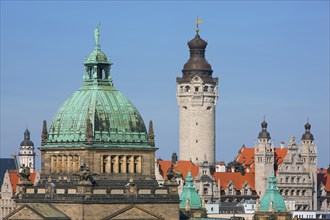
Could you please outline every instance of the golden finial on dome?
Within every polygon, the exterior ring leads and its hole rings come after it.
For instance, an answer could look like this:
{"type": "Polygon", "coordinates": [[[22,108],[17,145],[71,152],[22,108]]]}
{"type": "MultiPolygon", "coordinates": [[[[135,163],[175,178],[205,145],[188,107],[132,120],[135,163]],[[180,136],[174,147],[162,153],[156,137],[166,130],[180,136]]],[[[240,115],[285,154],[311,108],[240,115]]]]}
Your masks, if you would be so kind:
{"type": "Polygon", "coordinates": [[[199,25],[197,24],[205,22],[203,21],[205,20],[198,19],[198,15],[196,21],[195,19],[196,27],[196,34],[198,34],[199,30],[199,25]]]}

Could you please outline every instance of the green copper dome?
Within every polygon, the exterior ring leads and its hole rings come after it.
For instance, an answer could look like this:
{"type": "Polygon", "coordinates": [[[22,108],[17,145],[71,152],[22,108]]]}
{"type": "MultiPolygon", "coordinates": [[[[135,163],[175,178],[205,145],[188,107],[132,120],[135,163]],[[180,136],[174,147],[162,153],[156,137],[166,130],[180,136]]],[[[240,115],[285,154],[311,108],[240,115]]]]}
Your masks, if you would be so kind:
{"type": "Polygon", "coordinates": [[[198,209],[202,207],[201,201],[195,188],[194,189],[193,180],[190,170],[186,178],[186,182],[183,191],[180,195],[180,199],[181,201],[179,206],[181,207],[179,208],[185,208],[187,204],[187,201],[189,201],[190,208],[194,209],[198,209]]]}
{"type": "Polygon", "coordinates": [[[286,206],[284,201],[278,190],[277,185],[276,176],[275,178],[274,173],[273,171],[270,177],[269,176],[268,185],[266,191],[260,202],[259,209],[261,211],[286,211],[286,206]]]}
{"type": "Polygon", "coordinates": [[[85,69],[85,73],[82,86],[67,99],[57,112],[54,117],[45,140],[43,141],[42,145],[47,147],[58,146],[80,146],[84,145],[91,146],[127,146],[132,147],[135,145],[140,146],[151,147],[148,141],[148,137],[144,121],[135,106],[119,91],[113,87],[110,71],[111,63],[106,56],[100,49],[99,40],[99,26],[94,31],[95,39],[95,47],[92,53],[84,63],[85,69]]]}

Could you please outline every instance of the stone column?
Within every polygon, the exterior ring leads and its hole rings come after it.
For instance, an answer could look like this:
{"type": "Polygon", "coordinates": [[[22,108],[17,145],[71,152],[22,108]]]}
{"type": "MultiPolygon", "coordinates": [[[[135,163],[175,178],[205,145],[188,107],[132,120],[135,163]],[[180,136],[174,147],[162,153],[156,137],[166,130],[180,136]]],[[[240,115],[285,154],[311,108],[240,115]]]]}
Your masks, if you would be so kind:
{"type": "Polygon", "coordinates": [[[107,160],[104,160],[105,156],[103,155],[101,155],[100,158],[100,173],[104,173],[105,171],[105,161],[107,160]]]}
{"type": "Polygon", "coordinates": [[[134,156],[129,156],[129,173],[134,173],[134,156]]]}
{"type": "Polygon", "coordinates": [[[122,165],[121,169],[122,173],[126,173],[126,156],[122,156],[121,161],[121,167],[122,165]]]}
{"type": "Polygon", "coordinates": [[[65,173],[66,169],[66,156],[62,156],[62,163],[61,172],[64,173],[65,173]]]}
{"type": "Polygon", "coordinates": [[[67,156],[67,173],[71,173],[72,166],[71,162],[72,164],[72,156],[68,155],[70,156],[67,156]]]}
{"type": "Polygon", "coordinates": [[[114,165],[113,169],[114,173],[118,173],[119,169],[119,159],[117,155],[114,157],[114,165]]]}
{"type": "Polygon", "coordinates": [[[61,160],[61,156],[57,155],[56,158],[56,172],[59,173],[60,172],[61,160]]]}
{"type": "Polygon", "coordinates": [[[51,156],[50,159],[51,160],[50,165],[50,171],[52,174],[55,170],[55,156],[51,156]]]}
{"type": "Polygon", "coordinates": [[[138,156],[136,160],[137,165],[136,166],[136,171],[137,173],[141,173],[142,171],[142,157],[140,156],[138,156]]]}
{"type": "Polygon", "coordinates": [[[111,156],[107,156],[106,165],[106,171],[107,173],[111,173],[111,156]]]}

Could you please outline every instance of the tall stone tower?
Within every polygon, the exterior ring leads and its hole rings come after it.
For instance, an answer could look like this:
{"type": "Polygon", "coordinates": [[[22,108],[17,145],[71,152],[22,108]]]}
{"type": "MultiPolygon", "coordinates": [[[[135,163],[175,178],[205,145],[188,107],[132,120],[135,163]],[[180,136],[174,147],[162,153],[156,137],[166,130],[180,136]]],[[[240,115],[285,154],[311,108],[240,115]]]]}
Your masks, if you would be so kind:
{"type": "Polygon", "coordinates": [[[35,168],[35,158],[34,145],[32,141],[30,139],[30,133],[28,129],[26,129],[24,133],[24,139],[21,143],[20,145],[19,158],[19,162],[20,166],[27,166],[30,168],[30,172],[34,172],[35,168]]]}
{"type": "Polygon", "coordinates": [[[259,134],[258,139],[258,143],[255,147],[255,184],[256,190],[261,199],[264,194],[266,189],[267,179],[270,176],[274,169],[274,148],[270,141],[271,137],[270,138],[270,134],[267,130],[267,124],[265,120],[261,123],[262,130],[259,134]]]}
{"type": "Polygon", "coordinates": [[[313,199],[311,205],[313,210],[317,210],[317,172],[316,174],[317,168],[317,147],[314,143],[314,139],[313,134],[310,132],[311,126],[308,122],[305,125],[305,132],[302,136],[301,143],[301,156],[304,168],[308,173],[310,178],[309,181],[311,185],[312,189],[311,191],[313,199]]]}
{"type": "Polygon", "coordinates": [[[211,66],[205,58],[205,49],[208,43],[200,37],[198,28],[197,26],[195,37],[187,43],[190,50],[190,57],[184,65],[182,72],[182,77],[177,77],[177,94],[176,94],[179,106],[180,140],[180,160],[190,160],[196,163],[201,163],[206,160],[210,164],[214,164],[215,160],[215,108],[218,96],[218,77],[212,77],[213,70],[212,70],[211,66]]]}

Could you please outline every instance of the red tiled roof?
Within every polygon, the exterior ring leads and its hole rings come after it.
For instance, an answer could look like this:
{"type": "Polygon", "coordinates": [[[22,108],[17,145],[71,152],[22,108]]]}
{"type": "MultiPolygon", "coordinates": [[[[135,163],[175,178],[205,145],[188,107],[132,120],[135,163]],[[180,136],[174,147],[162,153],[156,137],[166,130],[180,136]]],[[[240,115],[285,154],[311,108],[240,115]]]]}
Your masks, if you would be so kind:
{"type": "Polygon", "coordinates": [[[212,176],[214,176],[217,186],[219,182],[220,179],[221,190],[225,190],[230,181],[232,181],[236,190],[241,190],[244,183],[246,182],[250,185],[251,189],[251,190],[255,190],[255,178],[254,173],[250,172],[243,175],[239,172],[217,172],[212,176]]]}
{"type": "MultiPolygon", "coordinates": [[[[173,171],[176,172],[180,172],[183,176],[184,180],[185,179],[189,171],[190,171],[193,177],[197,176],[199,172],[199,167],[190,161],[180,161],[182,160],[176,162],[178,163],[174,165],[173,171]]],[[[158,160],[160,171],[164,179],[168,178],[167,177],[166,175],[167,171],[170,167],[172,162],[169,160],[165,161],[161,160],[158,160]]]]}
{"type": "MultiPolygon", "coordinates": [[[[17,183],[18,185],[19,177],[17,171],[9,171],[9,175],[11,184],[13,189],[13,193],[16,193],[17,183]]],[[[35,179],[36,175],[35,171],[34,173],[31,173],[29,178],[32,183],[34,184],[35,179]]]]}
{"type": "MultiPolygon", "coordinates": [[[[242,147],[236,159],[239,163],[240,163],[246,168],[247,165],[250,165],[250,169],[252,173],[253,172],[255,171],[254,160],[254,152],[255,148],[248,148],[242,147]]],[[[277,165],[280,166],[282,163],[287,154],[287,148],[275,148],[275,160],[277,165]]]]}
{"type": "Polygon", "coordinates": [[[277,165],[280,166],[282,163],[287,154],[287,148],[275,148],[275,160],[277,165]]]}
{"type": "Polygon", "coordinates": [[[254,148],[250,148],[242,147],[236,159],[236,161],[240,163],[241,163],[245,168],[248,164],[250,167],[251,172],[254,172],[254,148]]]}
{"type": "Polygon", "coordinates": [[[321,183],[325,186],[325,190],[328,192],[330,192],[330,174],[328,173],[327,172],[326,168],[324,173],[324,171],[317,174],[318,181],[317,179],[318,184],[322,184],[321,183]]]}

